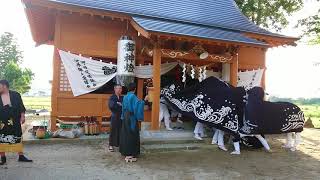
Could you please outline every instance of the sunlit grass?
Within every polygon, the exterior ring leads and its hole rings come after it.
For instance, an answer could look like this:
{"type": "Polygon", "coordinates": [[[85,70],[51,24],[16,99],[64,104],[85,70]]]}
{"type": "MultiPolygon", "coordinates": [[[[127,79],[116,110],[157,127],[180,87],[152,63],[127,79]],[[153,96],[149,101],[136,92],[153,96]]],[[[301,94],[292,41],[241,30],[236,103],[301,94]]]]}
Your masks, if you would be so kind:
{"type": "Polygon", "coordinates": [[[50,111],[51,111],[51,97],[23,97],[24,104],[27,109],[46,109],[50,111]]]}
{"type": "Polygon", "coordinates": [[[306,121],[308,118],[312,118],[311,119],[316,128],[320,128],[320,105],[299,105],[299,106],[303,111],[305,115],[306,121]]]}

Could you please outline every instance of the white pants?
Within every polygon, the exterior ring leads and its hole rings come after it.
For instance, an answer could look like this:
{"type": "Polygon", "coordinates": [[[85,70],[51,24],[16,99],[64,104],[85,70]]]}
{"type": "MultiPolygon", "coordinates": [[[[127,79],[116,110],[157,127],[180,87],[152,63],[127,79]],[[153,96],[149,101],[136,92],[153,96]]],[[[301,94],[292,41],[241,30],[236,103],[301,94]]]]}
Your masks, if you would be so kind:
{"type": "Polygon", "coordinates": [[[194,130],[194,134],[198,134],[199,135],[202,137],[204,136],[204,128],[202,123],[198,122],[197,122],[194,130]]]}
{"type": "Polygon", "coordinates": [[[169,109],[168,111],[167,105],[160,103],[160,107],[159,122],[159,127],[161,124],[161,122],[164,118],[165,126],[166,128],[170,128],[170,122],[171,124],[169,109]]]}
{"type": "Polygon", "coordinates": [[[217,144],[220,146],[224,146],[224,131],[216,129],[215,128],[215,132],[212,140],[212,143],[217,144]]]}

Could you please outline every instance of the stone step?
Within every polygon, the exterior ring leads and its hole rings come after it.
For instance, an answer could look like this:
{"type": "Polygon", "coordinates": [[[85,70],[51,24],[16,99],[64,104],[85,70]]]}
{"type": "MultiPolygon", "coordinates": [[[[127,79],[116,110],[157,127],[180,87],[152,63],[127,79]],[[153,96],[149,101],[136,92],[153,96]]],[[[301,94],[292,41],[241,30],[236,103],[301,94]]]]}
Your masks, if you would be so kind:
{"type": "Polygon", "coordinates": [[[186,143],[184,144],[156,144],[146,145],[142,145],[142,152],[145,153],[165,152],[176,151],[181,151],[186,150],[184,151],[191,150],[195,150],[199,149],[204,145],[200,143],[186,143]]]}

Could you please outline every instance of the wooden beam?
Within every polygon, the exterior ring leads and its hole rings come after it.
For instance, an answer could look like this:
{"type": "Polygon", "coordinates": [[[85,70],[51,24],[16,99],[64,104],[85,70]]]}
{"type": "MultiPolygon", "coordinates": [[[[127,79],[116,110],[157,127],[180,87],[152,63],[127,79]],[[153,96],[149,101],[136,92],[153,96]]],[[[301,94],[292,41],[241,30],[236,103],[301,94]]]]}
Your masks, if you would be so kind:
{"type": "Polygon", "coordinates": [[[238,76],[238,68],[239,64],[238,59],[238,53],[235,57],[234,55],[234,58],[230,66],[230,84],[234,86],[235,87],[237,86],[238,76]]]}
{"type": "MultiPolygon", "coordinates": [[[[207,58],[203,59],[200,59],[200,58],[196,53],[183,51],[178,50],[166,49],[161,49],[161,57],[164,58],[172,59],[187,60],[194,60],[210,62],[215,63],[231,63],[233,57],[229,55],[217,54],[209,54],[207,58]]],[[[152,50],[146,48],[146,50],[142,52],[144,52],[144,54],[150,57],[150,53],[147,53],[152,50]]]]}
{"type": "Polygon", "coordinates": [[[300,39],[301,38],[292,37],[288,37],[286,36],[280,37],[269,35],[264,35],[260,34],[250,33],[246,32],[248,33],[242,33],[246,36],[251,38],[256,39],[260,41],[264,41],[270,45],[270,46],[275,47],[279,46],[288,45],[296,46],[296,43],[294,43],[300,39]]]}
{"type": "Polygon", "coordinates": [[[145,30],[133,20],[131,20],[130,23],[137,32],[138,30],[138,34],[139,33],[143,36],[149,39],[151,37],[150,33],[145,30]]]}
{"type": "Polygon", "coordinates": [[[173,39],[175,39],[181,41],[189,41],[201,43],[208,44],[212,44],[217,45],[221,44],[230,45],[235,45],[243,47],[245,46],[256,47],[269,47],[265,45],[253,44],[251,44],[239,42],[231,42],[220,40],[216,40],[203,38],[191,37],[193,36],[179,35],[171,34],[155,32],[150,32],[151,34],[151,36],[156,36],[162,38],[166,38],[170,37],[173,39]]]}
{"type": "Polygon", "coordinates": [[[159,130],[159,121],[160,103],[160,92],[161,74],[161,69],[160,71],[161,63],[161,52],[160,45],[157,43],[155,43],[153,51],[153,66],[159,68],[154,68],[153,71],[153,81],[154,93],[152,105],[151,124],[151,129],[154,130],[159,130]]]}
{"type": "MultiPolygon", "coordinates": [[[[64,4],[56,2],[39,0],[28,0],[28,5],[32,5],[50,8],[51,9],[56,9],[62,11],[76,12],[82,14],[87,14],[92,15],[90,14],[101,16],[107,16],[113,18],[117,18],[126,20],[126,19],[130,20],[132,18],[128,15],[123,13],[119,13],[102,10],[93,9],[91,8],[81,7],[73,5],[64,4]]],[[[25,1],[27,0],[23,0],[25,1]]]]}

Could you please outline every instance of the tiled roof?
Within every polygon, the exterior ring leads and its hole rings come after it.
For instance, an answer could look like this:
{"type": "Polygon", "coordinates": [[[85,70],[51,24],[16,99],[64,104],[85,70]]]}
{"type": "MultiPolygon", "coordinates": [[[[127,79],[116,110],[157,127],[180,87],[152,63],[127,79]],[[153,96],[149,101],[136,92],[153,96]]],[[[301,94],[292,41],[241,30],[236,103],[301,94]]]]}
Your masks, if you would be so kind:
{"type": "Polygon", "coordinates": [[[166,21],[158,19],[153,18],[137,17],[133,17],[133,20],[139,25],[144,28],[148,31],[173,34],[189,36],[208,39],[221,40],[226,41],[243,43],[267,46],[267,44],[257,40],[249,38],[243,35],[239,31],[225,30],[227,29],[216,28],[205,26],[186,23],[182,23],[175,21],[166,21]]]}
{"type": "MultiPolygon", "coordinates": [[[[259,27],[251,22],[242,14],[233,0],[47,0],[54,2],[102,10],[113,12],[124,13],[134,17],[138,24],[140,24],[142,28],[159,32],[170,29],[169,33],[203,37],[214,39],[213,37],[220,37],[221,40],[239,40],[253,43],[255,40],[242,36],[238,33],[231,31],[248,32],[278,37],[287,37],[279,34],[272,33],[259,27]],[[240,36],[237,38],[233,38],[223,39],[232,34],[236,34],[240,36]],[[170,25],[173,27],[161,27],[161,24],[170,25]],[[225,34],[225,36],[218,36],[213,32],[220,32],[217,34],[225,34]],[[186,31],[179,30],[180,27],[186,27],[186,31]],[[207,33],[203,34],[199,32],[195,32],[198,30],[207,33]],[[188,27],[192,27],[192,30],[187,31],[188,27]],[[184,34],[188,32],[190,34],[184,34]]],[[[256,43],[263,43],[258,41],[256,43]]]]}

